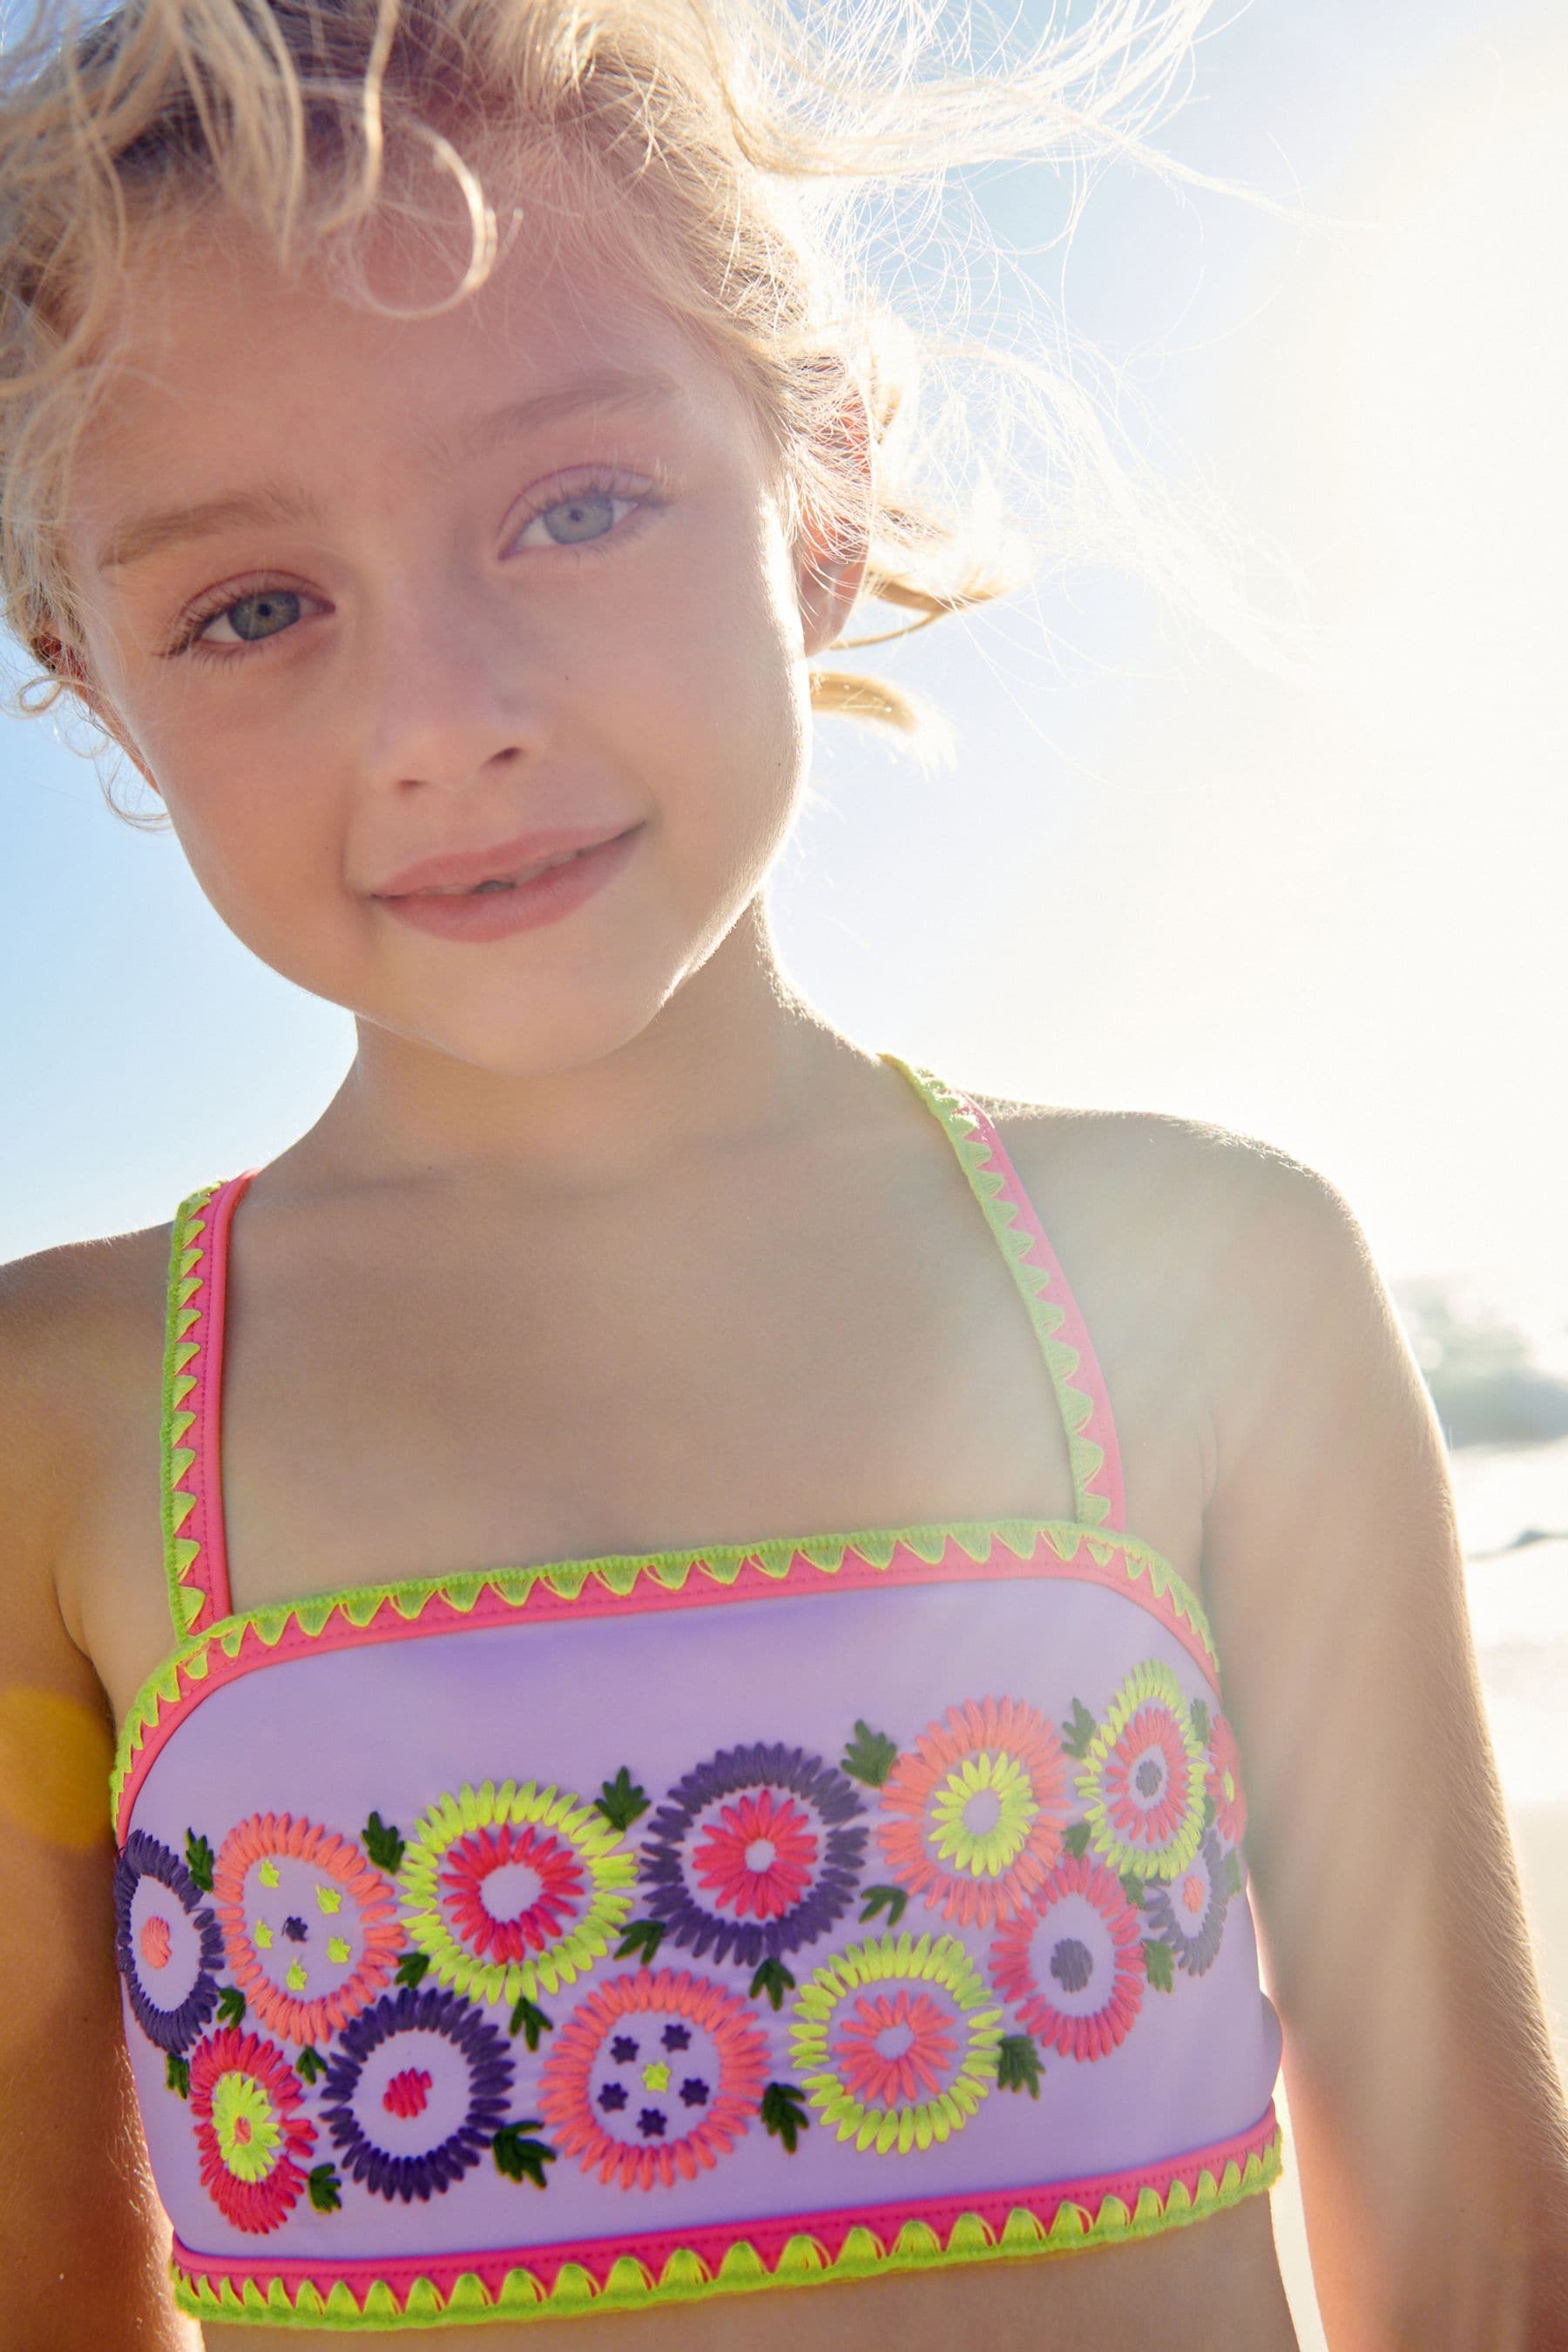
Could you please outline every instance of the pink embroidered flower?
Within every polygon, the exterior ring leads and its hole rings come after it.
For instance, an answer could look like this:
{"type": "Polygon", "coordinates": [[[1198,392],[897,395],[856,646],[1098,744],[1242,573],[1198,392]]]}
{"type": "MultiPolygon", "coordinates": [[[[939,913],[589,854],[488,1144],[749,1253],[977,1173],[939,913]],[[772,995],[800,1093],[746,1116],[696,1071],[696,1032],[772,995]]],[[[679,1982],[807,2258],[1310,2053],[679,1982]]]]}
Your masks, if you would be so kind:
{"type": "Polygon", "coordinates": [[[778,1917],[798,1902],[810,1881],[819,1846],[806,1815],[789,1800],[765,1786],[721,1809],[720,1822],[712,1824],[692,1857],[696,1877],[722,1907],[760,1920],[778,1917]]]}
{"type": "Polygon", "coordinates": [[[952,2016],[924,1993],[901,1985],[893,1994],[860,1995],[830,2046],[842,2080],[854,2097],[864,2103],[889,2107],[942,2093],[953,2063],[958,2032],[952,2016]]]}
{"type": "Polygon", "coordinates": [[[1034,1707],[1009,1698],[988,1698],[954,1706],[921,1734],[912,1751],[900,1756],[881,1790],[882,1809],[897,1818],[879,1823],[876,1834],[893,1877],[952,1920],[985,1928],[1024,1908],[1045,1880],[1061,1852],[1062,1830],[1070,1808],[1059,1734],[1034,1707]]]}
{"type": "Polygon", "coordinates": [[[224,2216],[242,2231],[260,2234],[277,2229],[302,2193],[315,2137],[314,2126],[301,2112],[303,2088],[279,2049],[253,2032],[226,2026],[207,2035],[190,2053],[189,2096],[199,2153],[201,2179],[224,2216]]]}
{"type": "Polygon", "coordinates": [[[681,1972],[642,1969],[608,1979],[584,1998],[555,2034],[540,2079],[537,2104],[562,2152],[579,2157],[584,2172],[597,2170],[601,2182],[644,2189],[697,2177],[730,2150],[757,2112],[768,2071],[768,2043],[748,2006],[716,1981],[681,1972]]]}
{"type": "Polygon", "coordinates": [[[1087,1811],[1093,1846],[1112,1869],[1152,1878],[1175,1878],[1192,1862],[1203,1832],[1205,1750],[1172,1668],[1152,1658],[1136,1666],[1124,1682],[1089,1742],[1076,1786],[1087,1811]]]}
{"type": "Polygon", "coordinates": [[[1226,1845],[1239,1846],[1244,1839],[1247,1821],[1247,1802],[1241,1784],[1239,1754],[1233,1729],[1225,1715],[1216,1711],[1212,1717],[1206,1780],[1207,1793],[1215,1799],[1216,1825],[1226,1845]]]}
{"type": "Polygon", "coordinates": [[[992,1943],[991,1980],[1003,1997],[1017,2005],[1024,2027],[1065,2055],[1082,2061],[1102,2057],[1121,2043],[1139,2012],[1146,1980],[1142,1928],[1119,1881],[1091,1856],[1065,1856],[1027,1910],[1005,1926],[992,1943]]]}
{"type": "Polygon", "coordinates": [[[448,1846],[443,1858],[439,1880],[449,1923],[464,1945],[482,1960],[502,1964],[524,1960],[552,1946],[587,1907],[584,1868],[574,1848],[534,1823],[504,1822],[482,1827],[448,1846]]]}
{"type": "Polygon", "coordinates": [[[352,1841],[302,1819],[268,1812],[243,1819],[225,1839],[214,1868],[213,1900],[233,1975],[254,2013],[276,2033],[300,2043],[321,2042],[365,2008],[389,1981],[406,1940],[396,1916],[393,1885],[352,1841]]]}
{"type": "Polygon", "coordinates": [[[387,2112],[405,2119],[421,2115],[427,2104],[434,2079],[428,2069],[405,2068],[390,2078],[383,2094],[383,2105],[387,2112]]]}

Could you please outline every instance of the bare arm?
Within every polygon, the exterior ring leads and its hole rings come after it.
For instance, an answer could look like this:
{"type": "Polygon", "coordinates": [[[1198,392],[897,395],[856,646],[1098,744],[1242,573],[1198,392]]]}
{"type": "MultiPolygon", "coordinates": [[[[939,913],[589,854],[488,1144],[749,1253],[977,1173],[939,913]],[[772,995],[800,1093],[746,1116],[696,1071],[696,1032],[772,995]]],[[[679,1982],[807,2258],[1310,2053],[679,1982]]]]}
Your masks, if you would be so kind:
{"type": "Polygon", "coordinates": [[[57,1601],[54,1566],[68,1508],[71,1474],[61,1268],[67,1253],[48,1252],[0,1268],[0,2340],[30,2352],[79,2352],[87,2345],[147,2352],[195,2352],[200,2329],[175,2312],[167,2274],[168,2226],[153,2190],[124,2049],[118,1977],[113,1961],[112,1841],[107,1796],[112,1731],[107,1697],[91,1665],[68,1635],[57,1601]]]}
{"type": "Polygon", "coordinates": [[[1204,1576],[1251,1806],[1247,1846],[1269,1974],[1285,2025],[1285,2069],[1316,2286],[1332,2352],[1551,2352],[1568,2344],[1568,2127],[1521,1903],[1517,1865],[1484,1718],[1442,1432],[1356,1220],[1330,1185],[1295,1164],[1233,1145],[1250,1158],[1216,1266],[1206,1369],[1213,1417],[1213,1487],[1205,1508],[1204,1576]]]}

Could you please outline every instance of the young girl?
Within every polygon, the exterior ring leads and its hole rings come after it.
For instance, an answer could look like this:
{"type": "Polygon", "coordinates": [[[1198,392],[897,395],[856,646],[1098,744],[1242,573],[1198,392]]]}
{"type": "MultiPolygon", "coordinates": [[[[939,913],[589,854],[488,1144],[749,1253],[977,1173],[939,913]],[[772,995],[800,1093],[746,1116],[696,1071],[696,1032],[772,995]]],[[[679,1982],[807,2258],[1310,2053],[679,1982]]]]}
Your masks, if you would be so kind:
{"type": "MultiPolygon", "coordinates": [[[[276,1160],[194,1187],[168,1224],[10,1264],[0,1281],[6,1713],[4,2340],[17,2349],[247,2344],[411,2330],[420,2342],[706,2347],[997,2346],[1270,2352],[1293,2345],[1265,2192],[1297,2162],[1333,2352],[1567,2344],[1563,2116],[1478,1690],[1439,1430],[1353,1216],[1321,1177],[1262,1145],[1184,1120],[993,1102],[834,1031],[780,973],[763,895],[805,788],[813,708],[913,720],[889,689],[807,666],[875,595],[934,616],[995,587],[908,479],[912,361],[861,293],[809,185],[1104,131],[1127,75],[1069,102],[1131,39],[1121,8],[1004,78],[918,87],[872,37],[916,37],[907,10],[809,26],[754,5],[135,0],[13,49],[0,116],[5,308],[5,581],[13,628],[146,778],[223,921],[265,961],[356,1016],[356,1058],[321,1117],[276,1160]],[[860,121],[814,120],[860,73],[860,121]]],[[[1179,57],[1194,6],[1157,19],[1150,72],[1179,57]]],[[[165,1005],[171,1083],[200,1086],[165,1005]]]]}

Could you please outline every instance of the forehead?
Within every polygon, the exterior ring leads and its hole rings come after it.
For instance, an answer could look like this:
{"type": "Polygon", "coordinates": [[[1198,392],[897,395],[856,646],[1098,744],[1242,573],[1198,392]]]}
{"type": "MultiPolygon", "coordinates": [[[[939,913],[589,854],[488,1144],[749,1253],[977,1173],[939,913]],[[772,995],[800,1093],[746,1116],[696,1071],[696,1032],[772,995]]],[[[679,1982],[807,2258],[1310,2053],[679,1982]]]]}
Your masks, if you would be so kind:
{"type": "Polygon", "coordinates": [[[707,439],[732,436],[753,446],[752,415],[737,383],[696,338],[641,294],[626,270],[587,236],[544,240],[500,211],[499,253],[488,280],[456,301],[468,240],[433,237],[415,248],[391,226],[367,231],[361,247],[363,282],[376,300],[405,311],[448,302],[426,317],[389,316],[364,304],[325,266],[287,279],[260,238],[236,221],[135,237],[102,341],[112,372],[76,451],[72,536],[102,523],[150,480],[197,497],[226,487],[237,467],[245,478],[327,463],[353,473],[397,462],[400,453],[430,446],[458,420],[603,370],[656,373],[677,383],[680,417],[707,439]]]}

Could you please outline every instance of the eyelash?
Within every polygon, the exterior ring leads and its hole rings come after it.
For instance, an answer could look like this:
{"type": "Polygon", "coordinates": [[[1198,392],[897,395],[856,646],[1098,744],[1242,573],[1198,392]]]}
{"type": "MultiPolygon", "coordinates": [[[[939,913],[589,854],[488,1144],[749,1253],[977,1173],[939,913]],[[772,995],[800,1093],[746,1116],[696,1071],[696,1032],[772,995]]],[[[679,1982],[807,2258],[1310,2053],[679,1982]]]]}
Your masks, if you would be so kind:
{"type": "MultiPolygon", "coordinates": [[[[195,660],[226,664],[253,657],[292,633],[287,627],[242,649],[207,646],[199,641],[199,632],[207,622],[271,590],[301,596],[306,593],[264,577],[243,585],[237,594],[230,584],[192,612],[181,625],[180,635],[165,650],[167,657],[188,656],[195,660]]],[[[661,478],[654,474],[655,490],[635,493],[618,488],[618,477],[588,467],[551,486],[552,495],[542,501],[519,527],[521,532],[556,506],[596,491],[606,492],[635,507],[641,513],[667,503],[658,491],[661,478]]],[[[589,556],[609,551],[626,532],[624,519],[603,540],[553,549],[557,554],[589,556]]]]}

